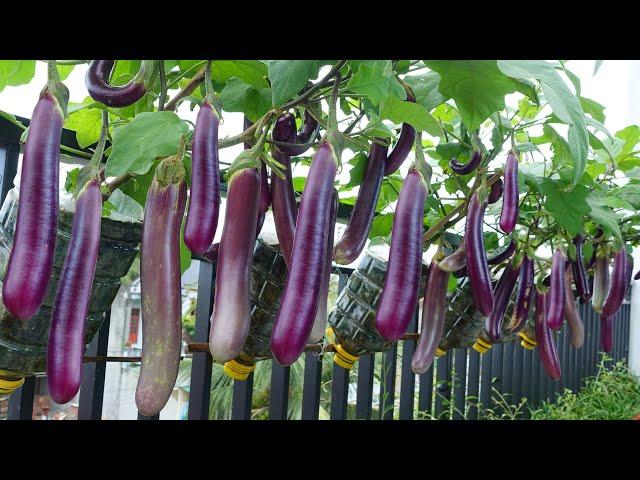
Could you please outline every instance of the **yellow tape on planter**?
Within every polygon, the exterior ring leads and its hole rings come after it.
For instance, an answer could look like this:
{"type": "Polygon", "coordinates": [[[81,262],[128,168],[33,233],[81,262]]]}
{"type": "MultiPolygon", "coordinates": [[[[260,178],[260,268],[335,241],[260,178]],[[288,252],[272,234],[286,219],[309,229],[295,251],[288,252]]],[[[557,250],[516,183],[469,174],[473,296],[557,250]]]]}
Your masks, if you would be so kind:
{"type": "Polygon", "coordinates": [[[436,357],[440,357],[444,355],[445,355],[446,351],[441,349],[438,346],[435,353],[436,357]]]}
{"type": "Polygon", "coordinates": [[[255,364],[248,366],[238,362],[234,359],[225,363],[223,367],[224,372],[230,377],[236,380],[243,381],[247,379],[250,373],[254,371],[256,367],[255,364]]]}
{"type": "Polygon", "coordinates": [[[484,341],[480,338],[478,338],[472,347],[473,349],[482,354],[486,353],[492,346],[492,345],[484,341]]]}
{"type": "Polygon", "coordinates": [[[10,380],[0,377],[0,394],[10,394],[23,385],[25,380],[24,377],[16,380],[10,380]]]}
{"type": "Polygon", "coordinates": [[[522,347],[529,350],[533,350],[537,346],[537,342],[529,337],[523,332],[519,332],[518,335],[522,340],[520,343],[522,347]]]}

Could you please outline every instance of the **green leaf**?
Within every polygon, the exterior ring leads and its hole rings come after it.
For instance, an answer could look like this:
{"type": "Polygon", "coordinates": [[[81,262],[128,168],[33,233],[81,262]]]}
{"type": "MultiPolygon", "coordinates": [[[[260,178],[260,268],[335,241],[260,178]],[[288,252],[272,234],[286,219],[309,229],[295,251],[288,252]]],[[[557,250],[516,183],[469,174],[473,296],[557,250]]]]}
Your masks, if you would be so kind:
{"type": "Polygon", "coordinates": [[[374,216],[369,234],[369,238],[372,238],[382,236],[386,236],[390,234],[392,229],[393,221],[394,214],[390,213],[382,214],[374,216]]]}
{"type": "Polygon", "coordinates": [[[544,135],[551,140],[551,148],[554,154],[552,158],[553,164],[557,167],[568,164],[572,164],[572,158],[569,145],[565,139],[552,127],[548,124],[544,124],[543,129],[544,135]]]}
{"type": "Polygon", "coordinates": [[[627,203],[632,205],[634,209],[640,209],[640,185],[634,184],[629,183],[629,184],[614,188],[608,191],[607,195],[616,197],[623,200],[627,203]]]}
{"type": "Polygon", "coordinates": [[[110,196],[108,201],[109,205],[107,216],[112,219],[117,220],[132,221],[130,220],[142,221],[143,217],[143,209],[139,204],[119,190],[116,189],[110,196]]]}
{"type": "Polygon", "coordinates": [[[635,210],[634,206],[628,202],[618,197],[610,196],[604,196],[603,203],[609,207],[614,208],[622,208],[634,212],[635,210]]]}
{"type": "Polygon", "coordinates": [[[257,89],[237,78],[231,78],[220,94],[220,98],[224,110],[230,112],[241,112],[245,114],[250,121],[254,122],[270,109],[271,105],[271,93],[269,88],[257,89]]]}
{"type": "Polygon", "coordinates": [[[607,234],[614,235],[619,240],[621,240],[621,233],[618,223],[618,216],[604,203],[604,198],[596,196],[593,191],[586,200],[591,210],[590,215],[591,219],[597,224],[600,225],[607,234]]]}
{"type": "Polygon", "coordinates": [[[504,98],[506,94],[514,92],[516,89],[513,81],[499,70],[495,60],[447,60],[445,61],[425,61],[425,65],[439,74],[441,78],[438,88],[442,95],[454,99],[459,110],[462,120],[469,131],[474,131],[492,114],[504,108],[504,98]]]}
{"type": "Polygon", "coordinates": [[[388,96],[381,105],[381,118],[385,118],[399,124],[405,122],[410,124],[420,131],[425,131],[433,136],[438,136],[443,133],[438,123],[425,107],[419,104],[407,101],[401,100],[394,96],[388,96]]]}
{"type": "Polygon", "coordinates": [[[71,192],[75,190],[77,182],[77,178],[80,170],[80,166],[68,171],[65,179],[65,183],[64,187],[67,192],[71,192]]]}
{"type": "Polygon", "coordinates": [[[267,66],[262,62],[255,60],[218,60],[213,62],[212,67],[212,80],[218,83],[226,83],[231,77],[236,77],[258,90],[270,87],[266,79],[268,72],[267,66]]]}
{"type": "Polygon", "coordinates": [[[440,82],[440,75],[436,72],[429,72],[419,75],[407,76],[403,79],[412,87],[416,98],[416,102],[426,107],[428,111],[430,111],[447,100],[447,98],[439,91],[438,86],[440,82]]]}
{"type": "Polygon", "coordinates": [[[591,117],[600,122],[604,124],[605,118],[604,111],[605,107],[597,102],[591,99],[584,97],[580,97],[579,101],[585,113],[591,115],[591,117]]]}
{"type": "Polygon", "coordinates": [[[180,231],[180,259],[181,275],[190,267],[191,263],[191,252],[184,242],[184,229],[186,218],[185,216],[182,223],[180,231]]]}
{"type": "Polygon", "coordinates": [[[101,109],[95,108],[86,108],[78,109],[80,106],[95,103],[90,97],[86,97],[81,104],[73,103],[69,103],[69,114],[65,120],[64,127],[76,131],[76,139],[80,148],[85,148],[97,142],[100,136],[102,121],[101,109]]]}
{"type": "Polygon", "coordinates": [[[406,98],[406,93],[397,80],[391,66],[391,61],[385,61],[382,63],[378,61],[363,63],[347,84],[347,88],[357,94],[366,95],[373,105],[377,105],[386,99],[393,99],[397,100],[406,98]]]}
{"type": "Polygon", "coordinates": [[[352,188],[361,184],[368,161],[368,155],[364,153],[357,153],[348,163],[352,165],[349,171],[350,178],[348,182],[340,189],[342,190],[349,190],[352,188]]]}
{"type": "Polygon", "coordinates": [[[126,182],[119,186],[120,190],[127,195],[132,198],[142,206],[144,207],[146,201],[147,193],[153,179],[156,167],[160,160],[156,160],[152,165],[148,172],[144,174],[135,176],[126,182]]]}
{"type": "Polygon", "coordinates": [[[57,65],[57,69],[59,74],[62,81],[66,80],[74,69],[76,65],[57,65]]]}
{"type": "Polygon", "coordinates": [[[589,208],[585,201],[589,193],[588,189],[584,186],[579,184],[574,187],[571,191],[567,191],[564,185],[559,182],[546,178],[542,181],[542,189],[546,197],[545,202],[545,209],[554,216],[559,225],[565,228],[569,234],[576,235],[582,230],[584,222],[584,216],[589,213],[589,208]]]}
{"type": "Polygon", "coordinates": [[[595,179],[606,171],[606,165],[602,163],[596,162],[591,162],[593,163],[589,163],[585,169],[585,173],[590,174],[591,178],[595,179]]]}
{"type": "Polygon", "coordinates": [[[623,143],[620,150],[615,157],[616,162],[620,162],[630,155],[630,153],[634,151],[636,146],[640,141],[640,127],[636,125],[631,125],[615,133],[615,138],[623,140],[623,143]]]}
{"type": "Polygon", "coordinates": [[[24,84],[29,83],[35,74],[35,60],[2,60],[0,63],[0,92],[7,86],[18,86],[24,84]]]}
{"type": "Polygon", "coordinates": [[[599,70],[603,62],[603,60],[596,60],[594,66],[593,76],[595,76],[599,70]]]}
{"type": "Polygon", "coordinates": [[[273,60],[268,62],[268,73],[271,84],[271,88],[272,102],[273,106],[280,106],[293,97],[306,85],[308,81],[317,77],[320,68],[325,62],[313,60],[273,60]]]}
{"type": "Polygon", "coordinates": [[[147,172],[156,158],[176,154],[180,137],[188,132],[188,125],[173,112],[159,111],[157,112],[144,112],[137,115],[129,124],[115,129],[113,139],[112,152],[106,164],[106,176],[119,176],[127,173],[136,174],[143,174],[147,172]]]}

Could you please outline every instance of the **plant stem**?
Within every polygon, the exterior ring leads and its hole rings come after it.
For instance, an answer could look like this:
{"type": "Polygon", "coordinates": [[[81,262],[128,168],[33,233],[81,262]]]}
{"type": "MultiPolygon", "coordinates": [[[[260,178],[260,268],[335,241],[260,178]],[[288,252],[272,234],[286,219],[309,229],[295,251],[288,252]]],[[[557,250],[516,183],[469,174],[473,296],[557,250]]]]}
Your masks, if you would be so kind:
{"type": "Polygon", "coordinates": [[[327,84],[332,78],[338,74],[340,69],[346,64],[347,60],[340,60],[334,65],[324,78],[312,86],[306,91],[298,97],[283,105],[282,108],[283,110],[287,110],[303,102],[313,94],[317,90],[327,84]]]}
{"type": "Polygon", "coordinates": [[[200,70],[183,89],[174,96],[166,105],[164,109],[166,111],[174,111],[179,101],[183,98],[188,96],[204,81],[205,75],[206,67],[200,70]]]}
{"type": "Polygon", "coordinates": [[[164,61],[160,61],[159,64],[160,91],[158,111],[164,110],[165,103],[167,94],[167,88],[166,75],[164,65],[164,61]]]}

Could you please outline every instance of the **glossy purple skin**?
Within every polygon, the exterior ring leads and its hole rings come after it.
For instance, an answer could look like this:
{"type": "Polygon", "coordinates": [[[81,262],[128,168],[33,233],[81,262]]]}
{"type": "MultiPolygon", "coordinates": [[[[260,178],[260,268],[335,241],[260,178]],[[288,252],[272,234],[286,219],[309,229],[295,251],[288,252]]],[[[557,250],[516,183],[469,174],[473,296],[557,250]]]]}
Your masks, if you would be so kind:
{"type": "Polygon", "coordinates": [[[91,98],[97,101],[101,102],[110,107],[125,107],[131,105],[141,99],[147,92],[143,84],[139,83],[130,82],[122,86],[113,86],[109,84],[109,78],[115,62],[114,60],[93,60],[90,64],[85,79],[85,84],[91,98]]]}
{"type": "Polygon", "coordinates": [[[465,175],[470,173],[474,171],[480,164],[482,160],[482,153],[478,151],[473,151],[470,161],[465,164],[459,163],[455,157],[452,157],[449,162],[449,166],[453,172],[459,175],[465,175]]]}
{"type": "Polygon", "coordinates": [[[47,349],[47,378],[49,394],[56,403],[63,404],[72,400],[79,390],[82,374],[82,364],[84,348],[85,319],[87,315],[99,248],[102,208],[102,195],[98,181],[94,179],[87,183],[76,199],[75,211],[69,245],[62,269],[52,312],[47,349]]]}
{"type": "MultiPolygon", "coordinates": [[[[290,156],[281,152],[277,147],[273,153],[276,160],[285,166],[285,180],[274,174],[271,175],[271,201],[278,242],[288,268],[290,267],[297,216],[297,209],[293,186],[290,156]]],[[[277,141],[286,141],[295,134],[295,123],[292,114],[284,114],[279,117],[273,131],[273,139],[277,141]]]]}
{"type": "Polygon", "coordinates": [[[493,310],[486,320],[485,326],[489,339],[493,342],[497,342],[500,338],[502,334],[502,326],[503,320],[510,298],[515,286],[519,271],[510,262],[505,268],[496,286],[494,294],[495,301],[493,310]]]}
{"type": "Polygon", "coordinates": [[[204,101],[197,116],[192,146],[191,185],[188,209],[184,231],[184,241],[187,247],[194,253],[201,254],[205,252],[211,247],[216,231],[218,222],[220,201],[220,179],[218,156],[218,131],[219,119],[217,114],[209,102],[204,101]]]}
{"type": "Polygon", "coordinates": [[[613,348],[614,326],[614,321],[613,317],[602,314],[600,318],[600,345],[603,351],[607,353],[611,352],[613,348]]]}
{"type": "Polygon", "coordinates": [[[508,246],[504,248],[505,249],[494,256],[487,259],[488,265],[497,265],[503,262],[508,259],[512,256],[516,249],[516,242],[513,240],[511,240],[508,246]]]}
{"type": "Polygon", "coordinates": [[[503,232],[508,233],[512,232],[515,227],[518,218],[519,202],[518,173],[518,161],[513,152],[509,152],[505,165],[504,178],[504,188],[502,209],[500,219],[500,227],[503,232]]]}
{"type": "MultiPolygon", "coordinates": [[[[407,123],[402,123],[401,132],[395,146],[394,147],[386,159],[384,175],[387,176],[396,172],[408,156],[414,145],[416,136],[416,131],[414,127],[407,123]]],[[[411,102],[415,102],[415,99],[412,94],[408,93],[407,101],[411,102]]]]}
{"type": "Polygon", "coordinates": [[[516,296],[514,310],[511,321],[507,329],[508,333],[513,334],[521,331],[524,327],[528,318],[530,309],[535,300],[535,292],[534,263],[526,254],[523,258],[520,268],[518,282],[518,290],[516,296]]]}
{"type": "MultiPolygon", "coordinates": [[[[305,144],[310,142],[313,135],[317,132],[318,124],[317,120],[307,112],[305,110],[303,126],[299,132],[287,140],[279,140],[284,142],[291,143],[305,144]]],[[[290,156],[296,156],[301,155],[307,151],[310,147],[308,146],[298,145],[292,146],[279,146],[277,147],[281,152],[290,156]]],[[[294,130],[295,128],[295,118],[294,120],[294,130]]]]}
{"type": "Polygon", "coordinates": [[[494,183],[492,184],[490,192],[488,198],[488,204],[492,204],[498,201],[501,197],[503,193],[503,179],[499,179],[494,183]]]}
{"type": "Polygon", "coordinates": [[[209,338],[209,349],[214,361],[221,363],[231,360],[239,354],[247,338],[251,316],[250,289],[251,271],[259,210],[260,180],[260,171],[254,168],[245,168],[232,174],[228,184],[226,207],[226,211],[217,260],[215,294],[209,338]]]}
{"type": "Polygon", "coordinates": [[[627,255],[627,268],[625,280],[625,286],[626,284],[625,293],[625,297],[631,287],[632,278],[634,266],[634,262],[633,257],[632,255],[627,255]]]}
{"type": "Polygon", "coordinates": [[[577,308],[571,287],[572,280],[573,276],[571,271],[565,271],[565,318],[570,329],[570,341],[572,346],[577,349],[581,348],[584,342],[584,326],[577,308]]]}
{"type": "Polygon", "coordinates": [[[573,242],[576,248],[576,259],[571,261],[571,265],[576,289],[580,298],[585,301],[589,300],[591,297],[591,291],[587,276],[586,270],[583,261],[583,245],[584,239],[580,234],[573,238],[573,242]]]}
{"type": "Polygon", "coordinates": [[[302,196],[293,245],[290,265],[280,307],[273,327],[271,339],[271,350],[277,362],[282,365],[290,365],[300,356],[310,335],[317,310],[327,252],[329,219],[333,194],[335,177],[337,172],[337,159],[332,145],[326,139],[319,146],[313,158],[302,196]]]}
{"type": "Polygon", "coordinates": [[[492,289],[491,279],[488,268],[483,240],[482,230],[484,213],[487,205],[486,201],[480,204],[477,191],[473,195],[468,208],[464,241],[467,264],[467,268],[472,286],[472,291],[474,302],[479,311],[485,316],[489,316],[494,308],[494,297],[492,289]]]}
{"type": "Polygon", "coordinates": [[[2,288],[2,300],[8,311],[17,318],[25,320],[37,313],[47,292],[47,287],[52,273],[56,240],[59,200],[59,151],[63,120],[62,113],[54,96],[45,90],[41,95],[32,115],[28,136],[24,149],[16,225],[13,245],[8,262],[2,288]]]}
{"type": "Polygon", "coordinates": [[[535,333],[538,350],[542,364],[548,376],[557,381],[561,375],[561,369],[558,355],[554,340],[552,336],[552,332],[546,320],[545,314],[547,307],[547,294],[538,290],[536,293],[536,306],[535,333]]]}
{"type": "Polygon", "coordinates": [[[144,210],[144,218],[140,258],[141,298],[142,320],[142,358],[135,396],[136,405],[140,413],[146,416],[157,415],[166,404],[173,391],[179,368],[182,338],[182,315],[180,249],[180,230],[186,204],[186,184],[184,180],[162,186],[155,176],[148,192],[144,210]]]}
{"type": "Polygon", "coordinates": [[[608,291],[602,310],[602,315],[613,317],[619,310],[623,302],[627,287],[627,278],[628,272],[627,268],[628,262],[628,256],[625,248],[623,248],[615,254],[612,268],[610,285],[608,291]]]}
{"type": "Polygon", "coordinates": [[[340,264],[348,264],[354,262],[363,250],[367,240],[374,216],[381,185],[383,180],[385,163],[388,148],[373,141],[370,150],[369,157],[366,168],[360,187],[357,198],[348,223],[343,235],[336,245],[333,252],[334,260],[340,264]]]}
{"type": "Polygon", "coordinates": [[[445,271],[450,272],[457,272],[466,267],[466,256],[464,248],[464,243],[461,243],[459,247],[450,255],[446,257],[439,262],[439,268],[445,271]]]}
{"type": "Polygon", "coordinates": [[[334,189],[331,205],[328,230],[327,250],[323,272],[320,290],[318,306],[313,326],[309,339],[310,344],[320,342],[323,338],[325,333],[327,320],[328,297],[332,264],[332,256],[335,226],[338,206],[338,192],[334,189]]]}
{"type": "Polygon", "coordinates": [[[609,287],[609,259],[606,257],[601,257],[597,256],[595,264],[595,269],[593,286],[592,305],[593,309],[598,313],[602,313],[602,308],[606,298],[609,287]]]}
{"type": "Polygon", "coordinates": [[[381,335],[389,341],[398,341],[405,333],[417,306],[419,289],[419,279],[422,266],[422,240],[424,207],[427,193],[426,183],[422,176],[416,169],[412,168],[403,182],[393,220],[392,232],[388,266],[376,316],[376,328],[381,335]]]}
{"type": "Polygon", "coordinates": [[[550,285],[547,299],[549,311],[547,313],[547,323],[552,330],[557,330],[561,328],[564,317],[565,303],[565,275],[564,277],[566,259],[565,254],[558,248],[554,254],[552,260],[552,266],[550,278],[550,285]]]}
{"type": "Polygon", "coordinates": [[[433,363],[435,353],[442,336],[446,309],[447,297],[446,297],[449,272],[440,269],[436,261],[432,261],[430,266],[428,279],[424,295],[424,302],[422,312],[422,323],[419,340],[413,355],[411,365],[412,371],[417,374],[421,374],[427,371],[433,363]]]}

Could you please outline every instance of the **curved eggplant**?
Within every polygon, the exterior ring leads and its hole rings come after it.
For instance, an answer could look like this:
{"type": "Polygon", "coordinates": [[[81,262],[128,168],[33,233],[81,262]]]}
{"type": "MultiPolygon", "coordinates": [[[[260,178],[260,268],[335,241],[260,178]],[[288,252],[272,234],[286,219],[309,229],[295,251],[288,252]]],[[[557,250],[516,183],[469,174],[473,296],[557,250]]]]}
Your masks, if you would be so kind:
{"type": "Polygon", "coordinates": [[[504,188],[503,185],[503,181],[500,177],[496,182],[492,184],[490,192],[488,198],[488,204],[492,204],[498,201],[502,196],[504,188]]]}
{"type": "Polygon", "coordinates": [[[602,314],[613,318],[620,308],[624,299],[627,287],[627,274],[628,256],[625,248],[623,247],[615,254],[613,264],[610,284],[607,295],[602,307],[602,314]]]}
{"type": "Polygon", "coordinates": [[[510,324],[506,329],[509,334],[513,334],[517,333],[523,329],[528,318],[531,305],[534,303],[536,290],[535,288],[534,267],[534,263],[526,254],[523,258],[520,268],[518,284],[518,291],[516,296],[515,305],[510,324]]]}
{"type": "Polygon", "coordinates": [[[486,319],[485,326],[489,339],[495,343],[500,339],[502,332],[502,324],[505,313],[519,273],[518,269],[509,262],[505,268],[495,288],[494,296],[495,300],[494,307],[491,313],[486,319]]]}
{"type": "Polygon", "coordinates": [[[271,349],[276,361],[282,365],[291,365],[303,351],[312,329],[317,310],[324,268],[326,263],[328,231],[334,180],[337,172],[337,159],[332,145],[326,139],[319,146],[313,158],[303,193],[294,238],[290,265],[280,307],[277,314],[271,337],[271,349]]]}
{"type": "Polygon", "coordinates": [[[422,238],[424,209],[427,192],[427,183],[421,173],[415,168],[411,168],[403,183],[400,193],[393,222],[389,259],[388,266],[376,315],[376,328],[383,337],[391,341],[397,341],[405,334],[409,323],[416,309],[418,298],[419,280],[422,263],[422,238]]]}
{"type": "Polygon", "coordinates": [[[481,162],[483,158],[481,151],[474,150],[472,154],[471,159],[465,164],[460,163],[455,157],[452,157],[449,162],[449,166],[453,172],[459,175],[466,175],[472,172],[477,169],[481,162]]]}
{"type": "Polygon", "coordinates": [[[518,173],[518,160],[513,152],[509,152],[505,165],[504,178],[504,186],[503,201],[500,222],[500,227],[503,232],[508,233],[512,232],[515,227],[518,218],[519,204],[518,173]]]}
{"type": "Polygon", "coordinates": [[[110,107],[125,107],[131,105],[139,100],[148,92],[156,77],[159,71],[159,61],[151,60],[143,60],[139,70],[132,80],[125,85],[121,86],[113,86],[109,84],[109,78],[115,63],[115,60],[93,60],[90,64],[85,79],[85,84],[91,98],[97,101],[101,102],[110,107]]]}
{"type": "Polygon", "coordinates": [[[371,145],[369,157],[358,195],[345,231],[333,250],[334,260],[340,264],[349,264],[356,260],[365,246],[372,223],[384,174],[385,161],[387,153],[387,146],[374,141],[371,145]]]}
{"type": "Polygon", "coordinates": [[[583,261],[583,246],[584,238],[582,235],[578,235],[572,240],[576,248],[576,259],[571,261],[571,265],[573,273],[573,276],[578,294],[581,299],[585,301],[589,300],[591,297],[591,291],[587,276],[586,270],[583,261]]]}
{"type": "Polygon", "coordinates": [[[491,280],[486,259],[482,230],[484,214],[487,205],[486,201],[480,204],[478,193],[474,192],[468,208],[466,223],[466,230],[464,240],[467,264],[467,267],[472,287],[472,291],[474,302],[479,311],[485,316],[489,316],[494,308],[494,297],[492,289],[491,280]]]}
{"type": "Polygon", "coordinates": [[[489,258],[487,260],[488,265],[497,265],[503,262],[508,259],[512,256],[516,249],[516,242],[512,239],[509,244],[504,250],[489,258]]]}
{"type": "MultiPolygon", "coordinates": [[[[407,123],[402,123],[401,132],[398,138],[398,140],[386,159],[384,175],[387,176],[392,174],[397,171],[404,161],[405,161],[415,142],[416,135],[416,131],[414,127],[407,123]]],[[[415,99],[412,93],[407,92],[407,101],[411,102],[415,102],[415,99]]]]}
{"type": "Polygon", "coordinates": [[[250,291],[251,269],[253,258],[259,209],[260,181],[260,172],[255,168],[244,168],[233,173],[228,183],[226,211],[217,260],[215,294],[209,338],[209,348],[214,361],[222,363],[233,359],[240,353],[248,334],[251,316],[250,291]]]}
{"type": "Polygon", "coordinates": [[[547,294],[538,290],[536,293],[536,308],[535,333],[538,350],[542,364],[548,376],[557,381],[561,375],[561,369],[557,351],[551,330],[546,320],[547,300],[547,294]]]}
{"type": "Polygon", "coordinates": [[[549,292],[547,298],[548,305],[547,320],[549,327],[553,330],[557,330],[561,328],[564,317],[565,305],[565,267],[566,259],[564,253],[558,248],[552,257],[552,267],[551,271],[549,292]]]}
{"type": "Polygon", "coordinates": [[[609,260],[603,253],[596,256],[594,279],[593,287],[592,304],[593,309],[598,313],[602,313],[602,309],[609,287],[609,260]]]}
{"type": "Polygon", "coordinates": [[[54,402],[61,404],[71,401],[79,390],[82,374],[82,365],[84,350],[85,319],[87,315],[95,271],[99,247],[102,209],[102,196],[98,179],[88,181],[76,198],[75,211],[68,249],[61,272],[52,313],[48,340],[46,369],[49,393],[54,402]]]}
{"type": "Polygon", "coordinates": [[[611,352],[613,348],[614,326],[613,318],[614,317],[602,314],[600,318],[600,344],[603,351],[607,353],[611,352]]]}
{"type": "Polygon", "coordinates": [[[427,371],[433,362],[437,348],[442,336],[446,309],[446,297],[449,274],[449,272],[440,269],[437,261],[432,260],[428,276],[424,297],[424,301],[422,311],[422,322],[419,340],[413,355],[411,365],[412,371],[417,374],[421,374],[427,371]]]}
{"type": "Polygon", "coordinates": [[[571,271],[567,270],[565,273],[565,318],[570,329],[570,341],[572,346],[577,349],[581,348],[584,342],[584,326],[575,302],[571,287],[572,279],[573,276],[571,271]]]}

